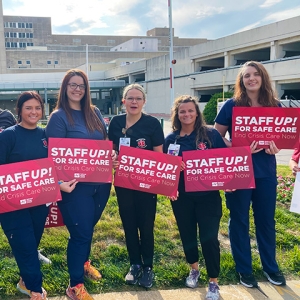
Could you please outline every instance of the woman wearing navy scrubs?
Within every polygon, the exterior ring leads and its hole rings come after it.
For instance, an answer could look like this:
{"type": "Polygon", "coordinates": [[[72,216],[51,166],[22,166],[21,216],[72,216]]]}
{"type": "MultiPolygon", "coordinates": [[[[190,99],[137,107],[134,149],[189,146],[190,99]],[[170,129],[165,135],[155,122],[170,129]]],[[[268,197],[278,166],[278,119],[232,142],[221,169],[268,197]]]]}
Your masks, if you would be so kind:
{"type": "MultiPolygon", "coordinates": [[[[66,291],[68,297],[75,300],[87,300],[94,299],[88,293],[84,286],[84,275],[96,280],[101,278],[100,272],[90,264],[89,258],[94,227],[99,220],[108,200],[111,184],[89,183],[79,183],[71,194],[62,193],[62,201],[58,202],[58,205],[62,214],[64,222],[70,234],[67,251],[67,257],[68,269],[70,277],[70,284],[66,291]]],[[[83,71],[76,69],[72,69],[67,72],[63,79],[59,93],[56,107],[50,118],[49,122],[46,128],[46,134],[48,138],[53,137],[104,140],[107,138],[107,134],[105,124],[99,109],[92,105],[88,80],[86,75],[83,71]]]]}
{"type": "MultiPolygon", "coordinates": [[[[271,283],[277,285],[285,285],[285,279],[283,275],[279,270],[276,260],[276,254],[275,215],[277,182],[276,171],[276,161],[275,154],[280,152],[272,140],[269,148],[265,150],[257,148],[259,144],[254,141],[250,146],[252,152],[252,156],[256,188],[239,190],[230,193],[226,193],[226,203],[230,212],[229,233],[233,257],[236,265],[236,270],[239,274],[241,283],[247,287],[256,287],[257,283],[252,273],[252,266],[251,249],[249,233],[249,215],[250,205],[252,204],[254,218],[256,229],[256,237],[261,261],[264,274],[271,283]]],[[[232,115],[233,107],[237,106],[248,107],[277,107],[281,105],[275,96],[268,73],[262,64],[254,61],[249,61],[242,66],[236,79],[235,90],[233,98],[226,101],[216,118],[215,123],[215,127],[223,137],[227,145],[231,147],[231,143],[225,137],[227,130],[231,138],[232,130],[232,115]]]]}

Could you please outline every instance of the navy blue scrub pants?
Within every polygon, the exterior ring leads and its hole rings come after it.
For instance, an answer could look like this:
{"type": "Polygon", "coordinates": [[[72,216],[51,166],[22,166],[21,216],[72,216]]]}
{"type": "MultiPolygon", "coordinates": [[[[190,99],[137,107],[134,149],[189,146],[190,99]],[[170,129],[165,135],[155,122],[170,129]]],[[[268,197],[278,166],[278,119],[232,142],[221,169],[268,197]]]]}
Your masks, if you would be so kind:
{"type": "Polygon", "coordinates": [[[276,242],[275,223],[276,191],[277,183],[267,178],[255,178],[256,189],[250,189],[238,190],[232,193],[226,193],[226,200],[227,206],[230,211],[229,230],[229,234],[232,252],[236,267],[236,271],[240,273],[252,274],[252,266],[251,249],[249,233],[249,213],[251,202],[253,211],[257,243],[263,270],[269,273],[278,272],[278,266],[276,260],[276,242]]]}
{"type": "Polygon", "coordinates": [[[111,184],[94,185],[90,184],[78,183],[73,191],[69,193],[62,192],[62,201],[57,202],[63,217],[64,222],[70,234],[67,250],[67,261],[70,278],[70,286],[73,287],[84,282],[84,263],[88,260],[90,253],[94,227],[98,222],[107,203],[110,194],[111,184]]]}
{"type": "Polygon", "coordinates": [[[40,268],[40,264],[37,251],[44,229],[45,223],[48,213],[48,208],[44,204],[39,206],[33,207],[6,213],[0,214],[0,219],[1,225],[10,245],[20,271],[20,275],[25,283],[27,289],[35,292],[42,293],[42,274],[40,268]]]}
{"type": "Polygon", "coordinates": [[[130,264],[143,265],[141,266],[153,268],[154,242],[154,225],[157,201],[157,195],[129,189],[117,187],[115,187],[119,207],[119,211],[125,234],[127,250],[129,255],[130,264]]]}
{"type": "Polygon", "coordinates": [[[218,238],[219,226],[222,213],[222,202],[219,191],[213,191],[201,196],[191,196],[187,193],[179,193],[179,198],[175,201],[171,201],[173,211],[177,224],[182,242],[185,255],[188,263],[192,264],[199,261],[197,226],[198,224],[200,242],[207,271],[209,278],[216,278],[219,276],[220,268],[220,250],[218,238]]]}

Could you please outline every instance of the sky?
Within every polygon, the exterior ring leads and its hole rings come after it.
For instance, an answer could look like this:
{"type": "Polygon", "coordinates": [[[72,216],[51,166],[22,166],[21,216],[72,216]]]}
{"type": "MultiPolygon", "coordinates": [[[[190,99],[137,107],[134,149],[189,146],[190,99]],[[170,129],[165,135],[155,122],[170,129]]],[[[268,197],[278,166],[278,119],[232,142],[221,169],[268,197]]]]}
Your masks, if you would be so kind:
{"type": "Polygon", "coordinates": [[[300,15],[300,0],[251,0],[247,1],[239,0],[140,0],[57,0],[2,0],[4,15],[35,16],[51,17],[53,34],[107,35],[145,36],[147,31],[155,27],[169,27],[168,1],[172,3],[172,22],[176,37],[183,38],[200,38],[215,39],[300,15]]]}

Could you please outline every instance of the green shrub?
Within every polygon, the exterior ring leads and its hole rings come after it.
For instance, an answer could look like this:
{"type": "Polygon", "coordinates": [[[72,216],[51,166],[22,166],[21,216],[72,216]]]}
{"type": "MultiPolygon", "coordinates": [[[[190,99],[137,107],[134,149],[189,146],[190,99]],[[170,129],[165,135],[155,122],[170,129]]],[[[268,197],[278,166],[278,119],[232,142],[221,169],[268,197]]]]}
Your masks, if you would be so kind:
{"type": "MultiPolygon", "coordinates": [[[[213,125],[217,114],[217,99],[219,98],[223,98],[223,93],[217,93],[213,95],[206,105],[203,112],[204,118],[207,124],[213,125]]],[[[231,92],[225,92],[224,95],[225,99],[231,98],[233,95],[233,93],[231,92]]]]}

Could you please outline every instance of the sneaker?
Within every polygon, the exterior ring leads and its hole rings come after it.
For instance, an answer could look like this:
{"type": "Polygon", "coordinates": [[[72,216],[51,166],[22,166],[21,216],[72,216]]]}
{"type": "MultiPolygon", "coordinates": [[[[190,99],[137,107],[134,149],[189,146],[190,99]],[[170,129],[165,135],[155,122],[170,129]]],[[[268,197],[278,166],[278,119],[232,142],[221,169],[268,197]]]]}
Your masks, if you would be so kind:
{"type": "Polygon", "coordinates": [[[70,286],[67,288],[66,293],[69,298],[73,300],[94,300],[94,298],[90,295],[89,294],[86,290],[83,284],[79,284],[73,287],[70,287],[70,286]]]}
{"type": "Polygon", "coordinates": [[[31,291],[27,289],[23,280],[22,279],[21,277],[17,285],[17,290],[24,294],[28,295],[30,298],[31,294],[31,291]]]}
{"type": "Polygon", "coordinates": [[[192,288],[196,288],[198,284],[198,280],[200,275],[199,270],[191,269],[191,270],[188,277],[186,278],[185,285],[188,287],[192,288]]]}
{"type": "Polygon", "coordinates": [[[31,299],[31,300],[46,299],[47,299],[47,293],[43,287],[42,290],[42,294],[34,292],[31,292],[30,290],[26,288],[24,281],[23,281],[21,277],[17,285],[17,289],[22,293],[27,295],[32,298],[31,299]],[[42,298],[39,298],[40,297],[42,298]]]}
{"type": "Polygon", "coordinates": [[[38,258],[41,262],[46,264],[50,264],[52,263],[50,259],[45,256],[41,254],[42,250],[43,249],[39,250],[38,251],[38,258]]]}
{"type": "Polygon", "coordinates": [[[204,299],[209,300],[219,300],[219,287],[217,283],[213,282],[209,282],[208,293],[207,291],[206,298],[204,299]]]}
{"type": "Polygon", "coordinates": [[[147,288],[151,288],[153,284],[154,274],[153,270],[149,267],[145,267],[143,270],[143,274],[141,278],[140,278],[138,282],[140,287],[141,286],[147,288]]]}
{"type": "Polygon", "coordinates": [[[252,274],[249,274],[239,273],[240,279],[240,283],[246,287],[250,288],[255,287],[259,286],[258,285],[258,284],[256,280],[252,274]]]}
{"type": "Polygon", "coordinates": [[[268,281],[275,285],[284,285],[282,286],[286,285],[286,281],[284,276],[280,271],[273,273],[268,273],[264,271],[264,275],[267,277],[268,281]]]}
{"type": "Polygon", "coordinates": [[[31,296],[30,300],[47,300],[47,295],[46,291],[42,288],[42,293],[32,292],[31,291],[31,296]]]}
{"type": "Polygon", "coordinates": [[[133,285],[137,283],[139,278],[142,276],[142,267],[139,265],[131,265],[131,266],[129,271],[125,277],[125,281],[127,284],[131,284],[133,285]]]}
{"type": "Polygon", "coordinates": [[[91,262],[89,259],[84,265],[84,272],[85,276],[86,276],[93,280],[100,280],[102,277],[101,273],[93,266],[92,267],[91,262]]]}

